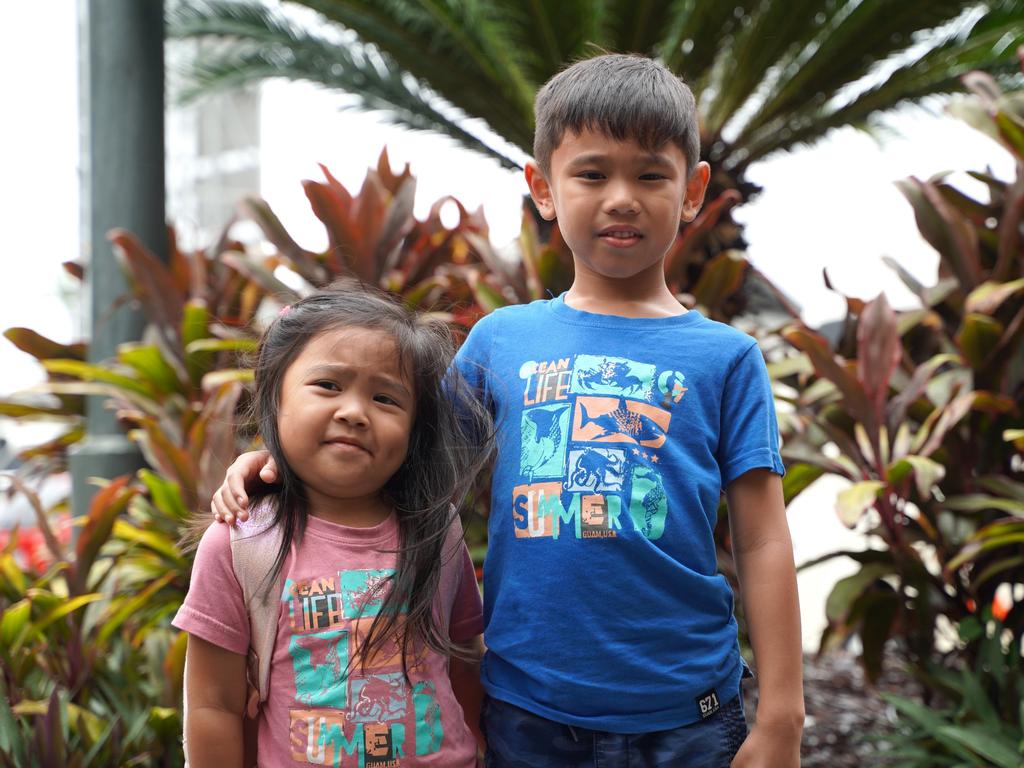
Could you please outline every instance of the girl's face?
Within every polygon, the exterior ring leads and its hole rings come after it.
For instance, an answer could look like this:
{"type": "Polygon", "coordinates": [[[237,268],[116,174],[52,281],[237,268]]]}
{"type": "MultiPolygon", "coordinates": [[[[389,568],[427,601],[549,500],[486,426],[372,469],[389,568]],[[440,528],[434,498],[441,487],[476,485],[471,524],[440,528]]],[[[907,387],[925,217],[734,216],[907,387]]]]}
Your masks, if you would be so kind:
{"type": "Polygon", "coordinates": [[[414,418],[415,396],[413,385],[400,364],[393,338],[385,331],[348,327],[326,331],[312,339],[290,365],[281,382],[277,423],[281,446],[288,464],[303,482],[312,515],[348,525],[367,526],[380,522],[390,511],[383,503],[379,493],[406,458],[414,418]]]}

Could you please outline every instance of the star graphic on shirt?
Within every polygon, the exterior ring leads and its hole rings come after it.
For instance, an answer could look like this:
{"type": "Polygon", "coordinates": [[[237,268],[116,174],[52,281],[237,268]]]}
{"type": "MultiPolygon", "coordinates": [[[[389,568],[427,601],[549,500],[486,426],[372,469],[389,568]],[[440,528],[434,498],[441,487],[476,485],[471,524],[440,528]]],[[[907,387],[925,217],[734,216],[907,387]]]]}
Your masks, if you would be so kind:
{"type": "Polygon", "coordinates": [[[657,455],[652,455],[650,461],[651,459],[652,463],[658,463],[659,459],[657,455]]]}
{"type": "Polygon", "coordinates": [[[640,454],[640,450],[637,448],[633,448],[632,451],[633,454],[639,456],[640,454]]]}

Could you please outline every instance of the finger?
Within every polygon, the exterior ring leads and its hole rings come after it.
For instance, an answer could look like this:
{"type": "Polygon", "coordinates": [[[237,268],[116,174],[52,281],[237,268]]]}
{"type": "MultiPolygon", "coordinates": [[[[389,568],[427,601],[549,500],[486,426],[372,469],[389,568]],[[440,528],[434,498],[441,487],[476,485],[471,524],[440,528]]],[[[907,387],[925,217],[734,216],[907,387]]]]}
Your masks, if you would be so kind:
{"type": "Polygon", "coordinates": [[[268,456],[266,463],[264,465],[260,471],[260,477],[265,483],[272,484],[278,482],[279,478],[276,463],[273,458],[268,456]]]}
{"type": "Polygon", "coordinates": [[[210,511],[215,521],[219,523],[224,521],[218,503],[216,493],[211,500],[210,507],[210,511]]]}
{"type": "Polygon", "coordinates": [[[224,485],[222,485],[226,509],[234,514],[239,515],[245,511],[248,505],[248,498],[244,484],[244,478],[238,475],[229,472],[224,485]]]}

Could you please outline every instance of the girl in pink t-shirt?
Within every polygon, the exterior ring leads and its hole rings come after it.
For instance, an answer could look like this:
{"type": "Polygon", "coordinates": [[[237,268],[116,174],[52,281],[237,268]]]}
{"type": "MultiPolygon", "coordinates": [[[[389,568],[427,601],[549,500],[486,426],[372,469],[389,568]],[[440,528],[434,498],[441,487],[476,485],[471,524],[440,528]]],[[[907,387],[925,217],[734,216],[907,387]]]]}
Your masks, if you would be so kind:
{"type": "MultiPolygon", "coordinates": [[[[252,504],[249,525],[276,527],[282,538],[265,584],[280,586],[277,633],[270,664],[269,693],[259,713],[258,764],[265,766],[317,764],[348,768],[436,766],[454,768],[476,766],[479,737],[477,722],[481,694],[476,662],[482,649],[482,610],[472,566],[451,501],[460,497],[487,456],[487,418],[473,395],[447,374],[454,348],[446,327],[377,292],[348,281],[318,292],[283,310],[263,334],[257,353],[253,409],[261,436],[278,469],[280,484],[252,504]]],[[[250,628],[243,590],[233,566],[229,526],[214,524],[203,535],[196,556],[189,593],[173,624],[188,632],[186,748],[190,768],[243,766],[242,722],[247,700],[246,655],[250,646],[250,628]]]]}

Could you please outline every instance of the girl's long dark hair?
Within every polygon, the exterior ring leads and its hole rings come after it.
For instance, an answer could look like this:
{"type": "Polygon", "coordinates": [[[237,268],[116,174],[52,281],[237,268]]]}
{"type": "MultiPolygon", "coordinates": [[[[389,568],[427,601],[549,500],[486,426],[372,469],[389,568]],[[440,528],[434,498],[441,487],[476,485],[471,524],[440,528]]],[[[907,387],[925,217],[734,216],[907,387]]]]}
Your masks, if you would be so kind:
{"type": "Polygon", "coordinates": [[[405,671],[414,640],[444,655],[462,655],[440,626],[434,608],[443,561],[459,555],[460,550],[442,551],[456,511],[478,471],[488,462],[493,435],[488,413],[452,365],[454,346],[449,328],[442,320],[415,311],[389,295],[351,280],[338,281],[295,303],[275,319],[264,333],[256,352],[253,414],[263,442],[277,464],[280,485],[261,501],[270,504],[283,535],[268,583],[274,584],[293,541],[300,542],[306,529],[308,503],[301,480],[287,462],[282,450],[277,420],[281,387],[286,370],[311,340],[325,332],[343,328],[360,328],[385,332],[393,338],[401,365],[414,389],[415,408],[406,460],[381,492],[396,510],[399,542],[395,575],[381,586],[391,587],[357,654],[364,664],[389,641],[398,641],[405,671]]]}

